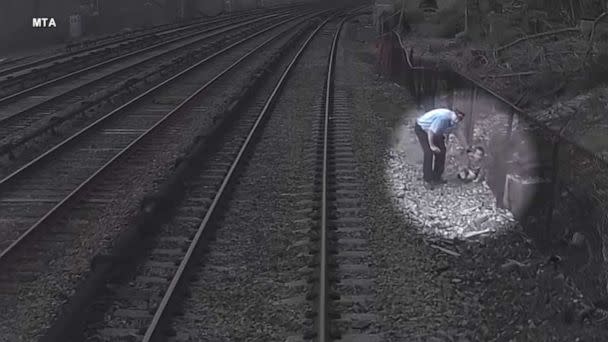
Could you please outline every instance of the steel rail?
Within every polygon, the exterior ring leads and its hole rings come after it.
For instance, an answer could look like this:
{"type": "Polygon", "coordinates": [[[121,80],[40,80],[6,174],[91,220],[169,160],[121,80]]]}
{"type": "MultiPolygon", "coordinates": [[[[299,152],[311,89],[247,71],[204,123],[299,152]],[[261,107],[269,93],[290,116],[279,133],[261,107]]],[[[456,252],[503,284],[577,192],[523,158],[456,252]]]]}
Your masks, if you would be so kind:
{"type": "Polygon", "coordinates": [[[10,67],[6,68],[0,70],[0,77],[3,77],[8,74],[16,73],[25,69],[32,68],[41,64],[49,63],[60,59],[72,57],[76,55],[94,52],[99,49],[109,46],[143,38],[149,36],[168,34],[185,30],[195,27],[218,22],[225,18],[219,19],[204,23],[199,22],[186,24],[176,28],[158,28],[155,30],[151,30],[130,35],[124,35],[117,37],[101,38],[100,41],[107,41],[87,48],[74,51],[58,53],[50,56],[43,57],[39,59],[10,67]]]}
{"type": "MultiPolygon", "coordinates": [[[[13,100],[33,91],[47,86],[65,79],[70,78],[115,62],[136,55],[152,50],[156,48],[174,43],[183,40],[203,34],[213,31],[218,30],[222,33],[257,22],[270,18],[277,17],[279,18],[291,15],[289,14],[284,14],[282,15],[275,14],[251,20],[235,25],[231,23],[213,27],[202,31],[192,33],[149,46],[145,48],[112,58],[108,60],[89,66],[36,85],[4,97],[0,99],[0,104],[13,100]]],[[[208,38],[206,36],[204,37],[200,37],[197,41],[208,38]]]]}
{"type": "MultiPolygon", "coordinates": [[[[36,108],[44,105],[55,100],[56,98],[67,95],[71,92],[76,91],[93,83],[101,81],[106,78],[114,76],[129,68],[136,67],[144,63],[146,63],[152,60],[174,52],[180,49],[197,44],[207,39],[213,38],[230,31],[243,27],[245,25],[239,24],[227,24],[229,25],[233,25],[217,32],[210,33],[193,41],[185,43],[184,44],[165,51],[161,51],[156,54],[135,62],[134,64],[128,65],[95,79],[89,80],[75,88],[68,89],[50,98],[38,103],[32,105],[19,111],[0,118],[0,125],[12,119],[36,108]]],[[[205,32],[216,30],[215,29],[211,29],[205,32]]]]}
{"type": "Polygon", "coordinates": [[[318,305],[318,315],[317,338],[319,342],[324,342],[330,340],[329,331],[329,320],[327,307],[328,299],[329,286],[328,277],[328,253],[327,249],[328,243],[327,215],[328,203],[328,160],[329,138],[329,122],[333,107],[332,99],[335,70],[335,62],[337,51],[337,46],[342,27],[347,18],[343,18],[339,23],[333,38],[328,64],[327,77],[325,86],[325,90],[323,136],[323,153],[322,180],[321,207],[320,242],[319,286],[318,305]]]}
{"type": "MultiPolygon", "coordinates": [[[[14,241],[6,248],[0,252],[0,262],[5,259],[9,255],[39,227],[87,185],[100,174],[134,146],[142,139],[153,131],[182,108],[190,103],[193,99],[227,73],[247,58],[281,35],[286,33],[292,28],[313,17],[319,13],[315,13],[308,16],[297,21],[278,34],[265,41],[255,48],[244,55],[231,65],[202,86],[179,104],[156,123],[131,142],[73,190],[43,216],[25,231],[14,241]]],[[[109,118],[122,111],[129,106],[194,69],[227,51],[241,44],[274,28],[292,21],[288,19],[238,41],[210,56],[158,85],[142,94],[91,124],[53,148],[0,181],[0,186],[4,185],[10,180],[56,152],[60,149],[109,118]]]]}
{"type": "MultiPolygon", "coordinates": [[[[29,62],[2,69],[0,71],[0,76],[3,76],[45,63],[49,63],[58,59],[67,58],[78,54],[89,53],[95,50],[116,44],[122,43],[126,41],[139,39],[148,36],[161,35],[165,35],[190,29],[200,26],[204,26],[217,23],[227,19],[233,19],[258,14],[259,11],[247,11],[247,12],[230,15],[222,15],[204,23],[202,19],[176,27],[165,28],[163,27],[145,31],[128,36],[110,37],[106,38],[100,37],[99,41],[107,40],[106,42],[75,51],[64,53],[59,53],[29,62]]],[[[268,12],[278,12],[282,9],[275,9],[268,12]]]]}
{"type": "Polygon", "coordinates": [[[251,141],[262,121],[269,112],[272,105],[278,96],[293,68],[303,54],[303,52],[320,30],[332,18],[330,17],[322,22],[309,36],[299,49],[294,57],[281,76],[267,100],[263,108],[231,165],[204,217],[183,259],[175,273],[167,290],[164,295],[144,336],[143,342],[149,342],[154,340],[159,332],[160,323],[166,318],[167,308],[183,278],[185,271],[191,260],[204,232],[205,232],[218,205],[224,194],[229,183],[232,179],[235,170],[242,160],[244,154],[249,147],[251,141]]]}

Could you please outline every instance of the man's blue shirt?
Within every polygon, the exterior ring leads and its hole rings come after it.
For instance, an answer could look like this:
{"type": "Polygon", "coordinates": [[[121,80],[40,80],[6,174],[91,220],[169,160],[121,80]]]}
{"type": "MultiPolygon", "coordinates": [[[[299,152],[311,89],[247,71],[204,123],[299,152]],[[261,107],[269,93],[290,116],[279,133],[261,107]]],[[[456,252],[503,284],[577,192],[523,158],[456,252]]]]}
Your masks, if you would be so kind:
{"type": "Polygon", "coordinates": [[[456,114],[452,111],[448,109],[440,108],[439,109],[435,109],[428,112],[419,117],[417,120],[418,125],[425,131],[431,130],[435,134],[441,135],[450,133],[456,125],[456,120],[455,122],[456,114]]]}

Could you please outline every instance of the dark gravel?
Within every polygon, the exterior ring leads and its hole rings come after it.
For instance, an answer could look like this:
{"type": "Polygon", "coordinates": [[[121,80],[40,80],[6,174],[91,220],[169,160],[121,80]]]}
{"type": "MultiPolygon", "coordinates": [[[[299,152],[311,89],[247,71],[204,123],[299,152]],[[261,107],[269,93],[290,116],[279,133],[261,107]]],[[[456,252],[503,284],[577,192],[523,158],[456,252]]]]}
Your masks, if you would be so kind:
{"type": "MultiPolygon", "coordinates": [[[[98,253],[107,251],[118,234],[129,226],[143,196],[155,189],[158,183],[167,175],[181,151],[188,146],[201,129],[209,126],[214,115],[221,113],[225,99],[233,95],[249,77],[263,62],[272,49],[265,49],[261,56],[254,57],[247,63],[233,71],[208,90],[197,106],[178,114],[179,118],[142,141],[141,147],[136,148],[120,163],[111,168],[92,186],[90,194],[71,207],[70,215],[54,223],[54,227],[76,232],[77,236],[59,249],[53,249],[45,253],[43,262],[48,264],[44,271],[36,280],[19,289],[17,296],[1,298],[4,306],[1,315],[0,336],[7,336],[9,341],[31,341],[49,324],[57,309],[72,294],[75,287],[88,270],[91,258],[98,253]],[[109,193],[111,202],[101,204],[91,201],[91,197],[109,193]]],[[[201,72],[182,80],[180,84],[201,85],[251,48],[270,37],[273,31],[231,53],[229,58],[221,58],[210,64],[201,72]]],[[[176,100],[170,96],[176,94],[176,90],[169,90],[156,98],[155,102],[171,104],[176,100]]]]}
{"type": "Polygon", "coordinates": [[[298,62],[265,127],[261,138],[240,177],[217,233],[217,241],[212,243],[198,282],[192,286],[192,297],[185,305],[185,316],[176,319],[174,328],[191,341],[281,341],[302,336],[306,311],[311,308],[305,299],[306,291],[304,277],[308,260],[306,246],[309,223],[306,209],[312,188],[314,159],[302,158],[302,151],[311,147],[312,110],[319,109],[318,98],[321,94],[330,41],[325,34],[322,39],[315,39],[298,62]]]}

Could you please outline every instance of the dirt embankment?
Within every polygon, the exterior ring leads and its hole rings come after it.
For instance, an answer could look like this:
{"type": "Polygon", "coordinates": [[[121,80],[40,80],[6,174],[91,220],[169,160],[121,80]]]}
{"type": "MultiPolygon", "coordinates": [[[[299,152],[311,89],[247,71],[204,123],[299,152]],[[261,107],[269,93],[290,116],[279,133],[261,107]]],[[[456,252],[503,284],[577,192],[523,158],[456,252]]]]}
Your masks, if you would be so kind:
{"type": "Polygon", "coordinates": [[[597,299],[606,293],[608,272],[608,227],[605,220],[597,217],[608,217],[608,195],[602,189],[608,188],[608,181],[604,177],[607,164],[593,159],[608,156],[608,118],[605,114],[608,110],[608,14],[600,15],[605,9],[591,11],[592,20],[581,20],[582,15],[564,15],[549,3],[545,8],[532,8],[532,0],[510,2],[482,17],[470,16],[466,31],[463,4],[441,9],[431,16],[411,10],[406,16],[409,27],[403,42],[408,49],[413,48],[415,58],[434,60],[470,77],[506,98],[549,127],[555,127],[564,139],[581,148],[590,154],[568,151],[563,147],[560,156],[560,170],[557,176],[562,195],[556,204],[551,232],[551,241],[548,253],[565,256],[568,273],[587,296],[597,299]],[[576,234],[593,243],[579,253],[583,255],[578,262],[571,248],[562,246],[559,242],[574,240],[576,234]],[[590,198],[593,205],[583,204],[582,198],[590,198]]]}
{"type": "Polygon", "coordinates": [[[440,9],[436,14],[428,15],[413,10],[405,14],[411,30],[406,36],[406,46],[414,48],[415,55],[424,58],[436,58],[494,90],[526,110],[534,110],[551,106],[558,101],[579,95],[608,81],[608,15],[596,21],[568,19],[555,14],[552,9],[542,10],[534,9],[528,2],[515,1],[501,7],[500,12],[491,11],[480,18],[469,15],[466,34],[465,27],[464,5],[458,3],[448,8],[440,9]]]}

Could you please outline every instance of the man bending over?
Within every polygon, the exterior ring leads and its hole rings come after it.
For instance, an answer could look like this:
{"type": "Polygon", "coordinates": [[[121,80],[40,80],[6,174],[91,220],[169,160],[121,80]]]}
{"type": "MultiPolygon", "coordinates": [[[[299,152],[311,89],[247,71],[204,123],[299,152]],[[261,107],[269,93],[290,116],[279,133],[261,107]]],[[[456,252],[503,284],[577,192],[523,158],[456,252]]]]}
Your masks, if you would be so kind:
{"type": "Polygon", "coordinates": [[[416,119],[415,131],[423,151],[424,156],[423,163],[423,179],[427,188],[434,185],[447,183],[441,178],[445,168],[446,151],[445,140],[447,135],[453,132],[457,125],[461,122],[465,115],[464,113],[458,110],[453,111],[448,109],[440,108],[429,111],[416,119]]]}

